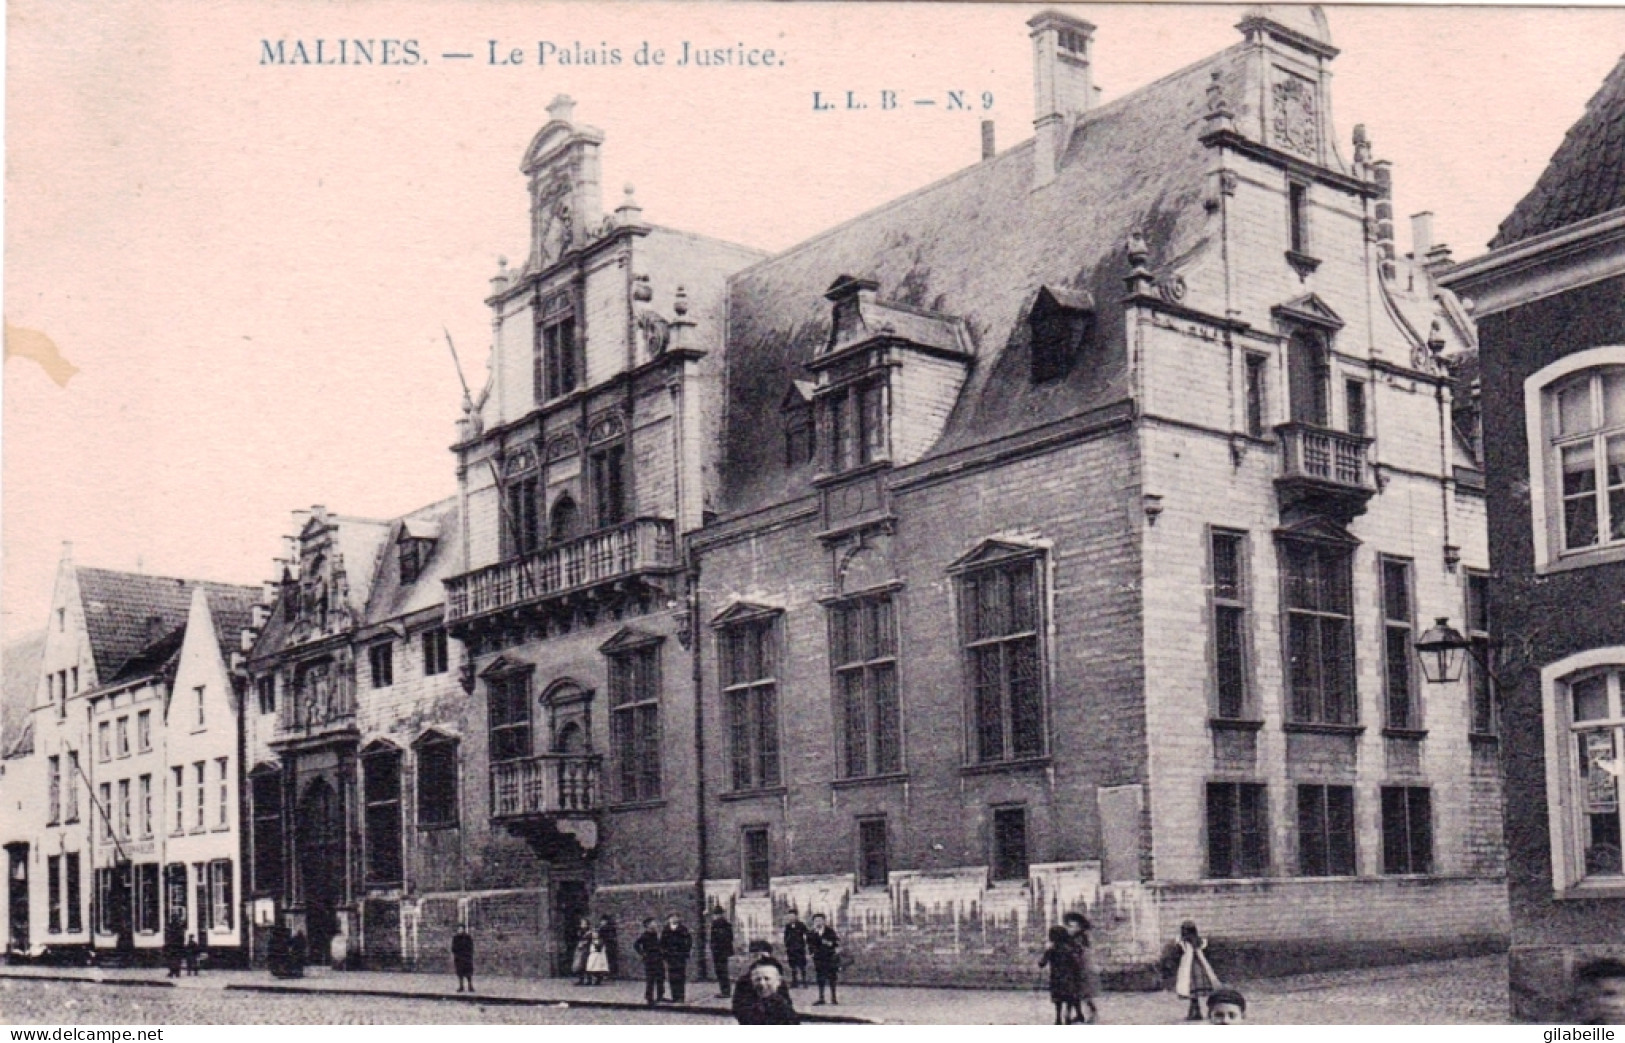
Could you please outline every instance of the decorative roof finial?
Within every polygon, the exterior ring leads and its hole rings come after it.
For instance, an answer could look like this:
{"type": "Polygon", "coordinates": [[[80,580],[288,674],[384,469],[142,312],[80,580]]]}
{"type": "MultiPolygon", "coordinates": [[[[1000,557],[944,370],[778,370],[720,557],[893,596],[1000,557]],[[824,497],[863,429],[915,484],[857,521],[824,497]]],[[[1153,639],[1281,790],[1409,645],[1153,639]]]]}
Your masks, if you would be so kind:
{"type": "Polygon", "coordinates": [[[1149,248],[1146,238],[1141,230],[1135,229],[1129,235],[1126,246],[1127,259],[1131,269],[1124,281],[1131,297],[1150,293],[1152,289],[1152,275],[1147,266],[1149,255],[1149,248]]]}
{"type": "Polygon", "coordinates": [[[615,215],[616,223],[622,226],[636,224],[641,221],[642,210],[635,197],[633,185],[629,183],[624,186],[624,195],[621,204],[616,208],[615,215]]]}
{"type": "Polygon", "coordinates": [[[686,290],[683,286],[679,286],[676,291],[673,307],[674,313],[680,318],[687,315],[689,308],[688,295],[687,297],[686,290]]]}
{"type": "Polygon", "coordinates": [[[575,102],[568,94],[560,94],[546,107],[550,120],[568,123],[572,121],[575,102]]]}
{"type": "Polygon", "coordinates": [[[1446,342],[1442,332],[1441,321],[1435,317],[1430,328],[1427,343],[1428,350],[1436,357],[1441,355],[1445,348],[1446,342]]]}
{"type": "Polygon", "coordinates": [[[636,303],[647,303],[653,300],[653,291],[649,275],[645,274],[634,275],[633,298],[636,303]]]}
{"type": "Polygon", "coordinates": [[[1221,71],[1216,69],[1211,72],[1210,82],[1206,88],[1207,104],[1207,112],[1204,118],[1210,125],[1209,132],[1233,129],[1233,112],[1225,95],[1221,71]]]}
{"type": "Polygon", "coordinates": [[[1361,171],[1370,166],[1372,161],[1373,149],[1364,124],[1356,124],[1353,130],[1353,144],[1354,154],[1353,161],[1356,168],[1361,171]]]}

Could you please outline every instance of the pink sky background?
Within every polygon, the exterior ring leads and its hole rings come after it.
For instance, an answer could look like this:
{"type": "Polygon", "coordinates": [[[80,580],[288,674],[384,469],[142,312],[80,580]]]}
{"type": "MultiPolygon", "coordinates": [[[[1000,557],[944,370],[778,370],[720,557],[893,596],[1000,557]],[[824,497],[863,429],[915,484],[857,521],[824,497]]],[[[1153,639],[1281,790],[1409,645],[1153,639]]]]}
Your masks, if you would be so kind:
{"type": "MultiPolygon", "coordinates": [[[[528,2],[179,3],[172,0],[10,0],[6,99],[5,319],[46,333],[80,372],[61,388],[33,361],[12,357],[4,367],[1,635],[42,627],[63,540],[82,564],[253,583],[269,577],[292,511],[318,503],[348,514],[391,517],[455,491],[451,441],[461,393],[440,330],[450,328],[475,387],[484,381],[490,317],[482,301],[499,253],[517,261],[527,252],[527,197],[518,162],[554,94],[572,94],[580,121],[602,128],[605,205],[611,210],[630,181],[649,221],[774,250],[978,160],[981,116],[995,118],[1001,150],[1031,136],[1032,78],[1025,22],[1039,5],[889,5],[551,4],[528,2]],[[261,38],[415,38],[429,63],[418,68],[260,66],[261,38]],[[779,48],[787,64],[773,69],[637,69],[628,62],[641,40],[674,50],[683,42],[779,48]],[[993,111],[812,112],[812,91],[994,94],[993,111]],[[539,40],[621,47],[621,67],[537,68],[539,40]],[[483,61],[489,39],[525,49],[530,65],[494,69],[483,61]],[[475,62],[441,62],[444,51],[475,51],[475,62]]],[[[1354,124],[1366,123],[1378,157],[1393,160],[1402,248],[1411,211],[1436,211],[1435,236],[1475,255],[1534,179],[1625,47],[1625,10],[1332,7],[1334,119],[1345,159],[1354,124]]],[[[1064,7],[1096,24],[1096,78],[1108,101],[1234,42],[1240,6],[1084,5],[1064,7]]]]}

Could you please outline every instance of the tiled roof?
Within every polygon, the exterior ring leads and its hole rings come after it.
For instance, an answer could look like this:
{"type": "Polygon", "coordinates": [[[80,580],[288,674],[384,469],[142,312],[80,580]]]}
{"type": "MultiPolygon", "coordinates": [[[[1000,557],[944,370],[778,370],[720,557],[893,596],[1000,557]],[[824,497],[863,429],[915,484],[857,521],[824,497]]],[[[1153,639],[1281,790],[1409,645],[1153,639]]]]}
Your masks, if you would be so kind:
{"type": "Polygon", "coordinates": [[[184,626],[189,612],[192,588],[202,586],[212,598],[219,595],[233,600],[246,591],[256,595],[254,588],[85,567],[75,568],[88,634],[98,678],[111,679],[119,675],[130,660],[147,647],[184,626]]]}
{"type": "Polygon", "coordinates": [[[931,456],[1090,410],[1127,395],[1127,364],[1122,321],[1127,238],[1142,229],[1153,246],[1152,267],[1181,270],[1214,248],[1201,199],[1211,155],[1201,142],[1210,76],[1216,71],[1229,98],[1244,99],[1245,45],[1241,43],[1083,116],[1071,135],[1054,182],[1034,190],[1034,145],[1030,141],[872,211],[736,274],[729,283],[727,385],[720,507],[726,514],[742,513],[810,491],[814,463],[786,469],[782,446],[762,432],[763,417],[776,417],[794,380],[807,378],[806,364],[828,339],[832,318],[824,290],[843,272],[877,280],[879,298],[964,320],[977,362],[931,456]],[[1095,329],[1103,333],[1088,360],[1060,380],[1032,383],[1027,340],[1017,332],[1026,308],[1042,286],[1085,293],[1098,304],[1095,329]]]}
{"type": "Polygon", "coordinates": [[[1515,206],[1489,245],[1495,249],[1625,206],[1625,57],[1623,57],[1588,103],[1585,114],[1572,126],[1532,190],[1515,206]]]}
{"type": "Polygon", "coordinates": [[[24,755],[32,751],[31,709],[36,696],[46,636],[43,631],[6,644],[0,652],[0,759],[24,755]]]}

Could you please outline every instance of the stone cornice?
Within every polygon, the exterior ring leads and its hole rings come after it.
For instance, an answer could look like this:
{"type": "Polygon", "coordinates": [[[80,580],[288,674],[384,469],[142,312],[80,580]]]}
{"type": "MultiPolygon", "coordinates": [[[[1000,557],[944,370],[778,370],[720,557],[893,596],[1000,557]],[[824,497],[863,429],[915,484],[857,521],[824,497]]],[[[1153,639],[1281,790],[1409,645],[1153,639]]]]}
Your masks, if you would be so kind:
{"type": "Polygon", "coordinates": [[[1538,236],[1504,246],[1450,268],[1436,277],[1439,284],[1461,296],[1478,319],[1625,273],[1625,208],[1619,208],[1538,236]]]}

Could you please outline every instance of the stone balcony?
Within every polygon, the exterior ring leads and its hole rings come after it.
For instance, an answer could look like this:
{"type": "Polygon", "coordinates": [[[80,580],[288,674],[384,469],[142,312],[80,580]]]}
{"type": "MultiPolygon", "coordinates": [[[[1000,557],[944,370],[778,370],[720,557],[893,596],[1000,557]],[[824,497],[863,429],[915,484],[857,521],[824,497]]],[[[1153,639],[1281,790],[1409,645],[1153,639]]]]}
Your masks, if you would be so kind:
{"type": "Polygon", "coordinates": [[[586,753],[548,753],[515,760],[493,763],[490,769],[492,820],[511,824],[533,821],[592,818],[602,808],[600,755],[586,753]]]}
{"type": "Polygon", "coordinates": [[[571,611],[575,603],[668,592],[669,581],[681,568],[673,522],[667,519],[641,518],[446,579],[445,621],[453,634],[462,638],[474,630],[479,622],[496,617],[571,611]]]}
{"type": "Polygon", "coordinates": [[[1364,512],[1368,501],[1377,491],[1373,469],[1369,461],[1370,437],[1292,421],[1277,427],[1282,461],[1281,474],[1275,479],[1282,515],[1310,513],[1325,515],[1346,523],[1364,512]]]}

